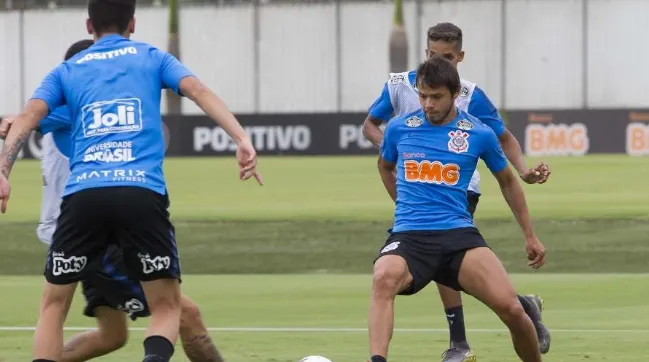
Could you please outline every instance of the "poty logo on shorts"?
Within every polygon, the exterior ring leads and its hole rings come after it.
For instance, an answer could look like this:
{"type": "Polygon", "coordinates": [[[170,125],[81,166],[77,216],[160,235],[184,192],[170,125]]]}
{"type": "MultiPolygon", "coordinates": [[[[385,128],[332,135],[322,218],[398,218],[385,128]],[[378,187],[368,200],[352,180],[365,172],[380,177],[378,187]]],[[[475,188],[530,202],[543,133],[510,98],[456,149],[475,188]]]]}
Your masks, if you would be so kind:
{"type": "Polygon", "coordinates": [[[130,98],[126,99],[118,99],[107,101],[96,102],[82,107],[82,122],[85,138],[109,134],[140,131],[142,127],[142,117],[141,100],[137,98],[130,98]]]}
{"type": "Polygon", "coordinates": [[[52,260],[53,269],[52,273],[56,276],[63,274],[74,273],[78,273],[82,271],[85,267],[87,262],[87,257],[83,256],[81,257],[77,257],[73,256],[67,259],[59,256],[54,256],[52,260]]]}
{"type": "Polygon", "coordinates": [[[150,274],[157,271],[161,271],[169,269],[170,265],[170,257],[166,256],[165,257],[157,256],[154,258],[152,258],[148,255],[140,255],[140,259],[143,266],[143,270],[144,274],[150,274]]]}
{"type": "Polygon", "coordinates": [[[438,161],[430,161],[426,160],[422,161],[410,160],[404,160],[405,176],[406,181],[411,182],[417,182],[434,184],[455,185],[458,183],[460,176],[460,169],[459,165],[451,163],[449,164],[444,164],[438,161]]]}
{"type": "Polygon", "coordinates": [[[133,157],[132,142],[125,141],[127,142],[108,142],[97,145],[93,145],[86,150],[83,161],[88,162],[96,161],[108,163],[133,161],[137,160],[133,157]]]}

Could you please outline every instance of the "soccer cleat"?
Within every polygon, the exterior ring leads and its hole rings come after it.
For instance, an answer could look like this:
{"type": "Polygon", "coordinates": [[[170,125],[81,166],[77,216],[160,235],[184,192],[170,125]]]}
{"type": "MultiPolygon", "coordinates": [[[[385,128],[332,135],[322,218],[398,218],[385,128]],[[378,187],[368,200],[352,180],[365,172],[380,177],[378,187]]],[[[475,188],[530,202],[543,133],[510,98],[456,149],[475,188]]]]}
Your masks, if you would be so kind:
{"type": "Polygon", "coordinates": [[[536,295],[527,295],[526,297],[530,299],[533,303],[535,309],[530,316],[534,324],[535,328],[537,332],[540,352],[545,355],[550,350],[551,337],[549,329],[546,327],[542,321],[542,314],[544,307],[544,303],[542,298],[536,295]]]}
{"type": "Polygon", "coordinates": [[[477,358],[470,349],[467,349],[455,347],[451,347],[442,354],[442,362],[476,362],[477,358]]]}

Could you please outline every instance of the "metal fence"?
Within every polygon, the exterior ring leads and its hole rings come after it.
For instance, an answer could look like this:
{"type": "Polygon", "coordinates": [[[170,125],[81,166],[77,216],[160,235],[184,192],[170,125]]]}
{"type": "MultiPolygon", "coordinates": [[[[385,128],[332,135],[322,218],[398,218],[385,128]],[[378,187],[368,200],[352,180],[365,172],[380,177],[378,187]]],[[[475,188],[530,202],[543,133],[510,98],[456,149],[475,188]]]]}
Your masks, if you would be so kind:
{"type": "MultiPolygon", "coordinates": [[[[83,7],[87,5],[87,0],[0,0],[4,2],[4,6],[0,10],[31,9],[78,7],[83,7]]],[[[340,0],[180,0],[181,5],[184,4],[193,5],[200,4],[218,6],[227,6],[253,4],[263,5],[270,4],[293,4],[316,3],[332,3],[340,0]]],[[[149,6],[166,6],[169,0],[138,0],[138,5],[149,6]]],[[[392,2],[392,0],[368,0],[375,2],[392,2]]],[[[341,0],[352,2],[353,0],[341,0]]]]}

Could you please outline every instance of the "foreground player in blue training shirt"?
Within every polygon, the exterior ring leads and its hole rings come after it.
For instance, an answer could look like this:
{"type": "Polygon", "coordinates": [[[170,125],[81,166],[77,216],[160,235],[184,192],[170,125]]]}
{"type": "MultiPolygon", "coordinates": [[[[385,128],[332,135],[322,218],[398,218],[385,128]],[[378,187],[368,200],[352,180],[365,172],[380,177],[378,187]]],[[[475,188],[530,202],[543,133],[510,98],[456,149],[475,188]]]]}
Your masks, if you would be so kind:
{"type": "Polygon", "coordinates": [[[128,40],[135,27],[135,0],[89,0],[87,30],[94,35],[95,44],[57,67],[46,77],[17,119],[8,135],[0,157],[0,210],[5,213],[10,191],[8,178],[18,153],[31,131],[52,111],[67,103],[73,121],[71,171],[45,268],[46,283],[33,346],[34,362],[60,361],[65,318],[78,281],[96,270],[110,243],[118,240],[128,269],[142,285],[151,313],[144,346],[146,362],[166,362],[170,360],[178,337],[181,311],[180,266],[173,226],[169,219],[169,198],[163,172],[164,144],[160,106],[162,89],[169,88],[190,98],[223,127],[238,145],[239,176],[243,180],[255,177],[261,183],[256,167],[256,153],[245,131],[223,103],[174,57],[150,45],[128,40]],[[88,157],[97,151],[120,151],[121,156],[105,160],[99,157],[88,157]]]}
{"type": "MultiPolygon", "coordinates": [[[[116,245],[111,245],[98,269],[82,280],[83,294],[87,302],[83,314],[96,319],[98,329],[78,333],[66,342],[59,362],[81,362],[105,355],[117,350],[126,344],[128,337],[127,313],[132,320],[150,316],[148,305],[140,284],[131,278],[122,253],[116,245]]],[[[72,146],[70,133],[72,124],[67,106],[61,106],[39,123],[39,131],[43,134],[41,167],[44,184],[40,219],[37,231],[38,239],[47,245],[51,244],[60,210],[61,200],[69,174],[69,160],[72,146]]],[[[211,338],[204,323],[198,306],[190,298],[183,294],[181,298],[181,318],[179,334],[186,356],[190,362],[224,362],[222,357],[211,338]]],[[[82,40],[73,44],[66,52],[65,61],[94,44],[93,40],[82,40]]],[[[4,139],[15,117],[4,117],[0,123],[0,139],[4,139]]],[[[106,161],[110,158],[114,159],[120,156],[121,151],[116,152],[100,150],[90,155],[94,157],[101,157],[106,161]]]]}
{"type": "Polygon", "coordinates": [[[510,330],[516,351],[523,362],[540,362],[541,358],[535,327],[519,301],[505,270],[498,258],[489,248],[474,224],[468,208],[466,195],[469,182],[481,157],[499,182],[502,192],[524,233],[530,266],[537,269],[545,263],[545,249],[533,232],[523,191],[517,177],[512,173],[494,132],[477,118],[457,109],[454,102],[461,89],[459,76],[453,64],[440,57],[435,57],[419,66],[416,77],[421,110],[394,118],[388,123],[380,150],[378,169],[387,191],[396,204],[394,227],[375,262],[369,325],[371,362],[386,362],[394,320],[394,300],[397,295],[413,295],[432,281],[472,295],[493,309],[510,330]]]}
{"type": "MultiPolygon", "coordinates": [[[[461,90],[454,103],[457,107],[477,118],[495,132],[508,159],[518,172],[521,179],[528,184],[545,183],[550,175],[549,167],[542,162],[534,168],[528,170],[519,142],[506,128],[498,112],[483,90],[474,83],[461,78],[461,90]]],[[[393,116],[402,116],[420,109],[416,84],[416,71],[394,73],[386,83],[381,94],[371,106],[363,127],[363,133],[376,147],[380,144],[384,134],[379,127],[380,123],[386,122],[393,116]]],[[[444,306],[450,333],[450,348],[444,352],[442,362],[473,362],[477,360],[467,341],[461,295],[460,293],[438,284],[438,290],[444,306]]],[[[453,23],[440,23],[428,29],[426,58],[437,56],[444,57],[456,66],[464,59],[462,30],[453,23]]],[[[535,295],[525,296],[520,295],[519,299],[535,324],[539,338],[541,353],[547,353],[550,346],[550,333],[543,323],[541,317],[543,305],[541,298],[535,295]]],[[[480,196],[480,174],[476,171],[469,182],[467,195],[469,211],[473,215],[476,211],[480,196]]]]}

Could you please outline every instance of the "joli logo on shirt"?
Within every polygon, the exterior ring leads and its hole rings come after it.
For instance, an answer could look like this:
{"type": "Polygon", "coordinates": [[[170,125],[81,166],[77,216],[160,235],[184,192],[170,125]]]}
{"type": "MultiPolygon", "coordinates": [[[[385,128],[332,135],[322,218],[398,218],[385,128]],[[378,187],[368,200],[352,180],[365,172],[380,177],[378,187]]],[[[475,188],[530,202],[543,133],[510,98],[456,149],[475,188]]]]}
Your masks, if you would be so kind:
{"type": "Polygon", "coordinates": [[[141,110],[141,101],[137,98],[132,98],[128,99],[118,99],[107,101],[94,102],[82,108],[82,117],[85,138],[109,134],[140,131],[142,127],[141,110]]]}

